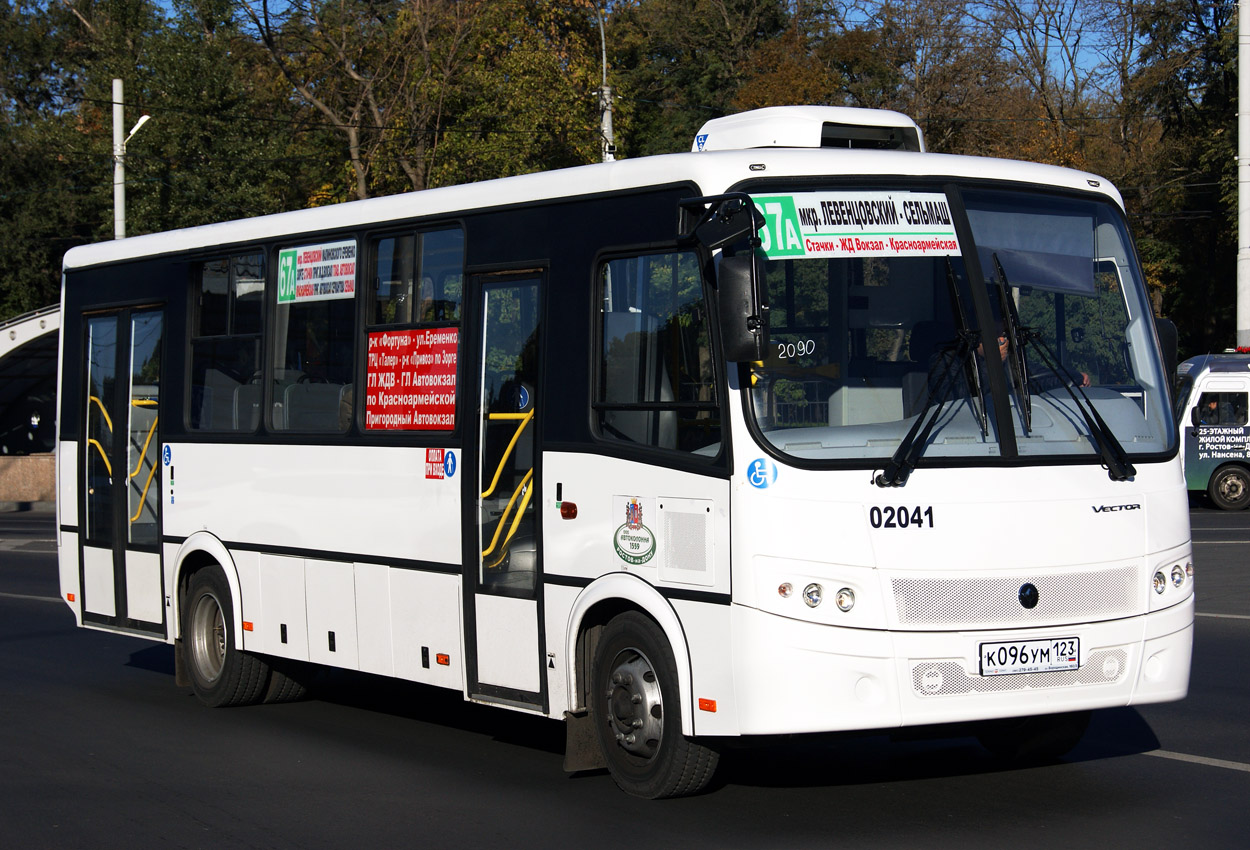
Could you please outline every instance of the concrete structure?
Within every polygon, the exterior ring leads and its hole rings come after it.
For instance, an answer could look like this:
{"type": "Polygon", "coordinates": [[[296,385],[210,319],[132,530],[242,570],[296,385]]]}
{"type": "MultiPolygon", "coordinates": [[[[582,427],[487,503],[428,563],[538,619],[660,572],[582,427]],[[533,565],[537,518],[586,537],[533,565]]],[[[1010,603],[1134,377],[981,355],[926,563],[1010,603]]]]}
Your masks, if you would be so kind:
{"type": "Polygon", "coordinates": [[[54,305],[15,318],[0,325],[0,505],[9,502],[22,503],[54,500],[55,495],[55,423],[56,375],[60,322],[59,306],[54,305]]]}

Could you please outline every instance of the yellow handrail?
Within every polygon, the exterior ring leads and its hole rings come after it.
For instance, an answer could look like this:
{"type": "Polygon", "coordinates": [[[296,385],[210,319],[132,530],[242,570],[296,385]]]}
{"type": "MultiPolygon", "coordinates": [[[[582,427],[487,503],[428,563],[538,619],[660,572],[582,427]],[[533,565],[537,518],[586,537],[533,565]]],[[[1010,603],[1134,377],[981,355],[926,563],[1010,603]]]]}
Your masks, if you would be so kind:
{"type": "MultiPolygon", "coordinates": [[[[155,416],[152,422],[139,457],[135,470],[128,476],[132,481],[141,471],[143,461],[146,456],[159,421],[159,416],[155,416]]],[[[134,515],[129,520],[132,524],[138,520],[146,503],[146,498],[157,469],[157,464],[154,459],[152,464],[139,501],[139,507],[134,515]]],[[[158,407],[158,401],[154,399],[131,399],[131,407],[158,407]]]]}
{"type": "Polygon", "coordinates": [[[97,397],[93,396],[89,396],[89,403],[94,402],[99,407],[110,432],[112,432],[113,428],[110,417],[101,400],[97,397]]]}
{"type": "MultiPolygon", "coordinates": [[[[533,471],[531,468],[526,474],[514,492],[497,524],[490,546],[482,552],[483,559],[494,550],[499,541],[499,536],[519,495],[524,492],[518,512],[504,541],[504,549],[515,534],[531,496],[531,492],[527,487],[533,477],[533,471]]],[[[493,566],[499,562],[498,560],[489,566],[493,566]]]]}
{"type": "Polygon", "coordinates": [[[154,477],[157,468],[157,464],[153,463],[139,502],[139,507],[134,515],[130,519],[130,523],[136,522],[141,514],[145,505],[147,494],[154,477]]]}
{"type": "MultiPolygon", "coordinates": [[[[143,459],[145,458],[152,439],[155,433],[159,417],[154,417],[144,444],[140,454],[138,462],[134,471],[130,473],[129,478],[132,479],[136,477],[141,470],[143,459]]],[[[155,462],[152,467],[155,468],[155,462]]]]}
{"type": "Polygon", "coordinates": [[[110,477],[112,476],[111,464],[101,444],[95,438],[88,438],[88,445],[94,445],[99,452],[106,465],[106,469],[110,477]]]}
{"type": "Polygon", "coordinates": [[[481,493],[481,498],[487,498],[493,493],[499,481],[505,464],[509,458],[522,432],[533,418],[536,410],[532,409],[526,413],[494,413],[488,414],[488,420],[493,421],[520,420],[519,424],[500,460],[491,483],[485,492],[481,493]]]}

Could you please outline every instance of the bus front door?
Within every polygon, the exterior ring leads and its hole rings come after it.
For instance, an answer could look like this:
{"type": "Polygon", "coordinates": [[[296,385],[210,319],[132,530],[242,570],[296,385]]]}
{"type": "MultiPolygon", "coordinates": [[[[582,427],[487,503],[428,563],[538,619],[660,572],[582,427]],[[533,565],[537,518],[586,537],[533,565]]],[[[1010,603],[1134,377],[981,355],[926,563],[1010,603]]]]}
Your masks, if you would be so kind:
{"type": "Polygon", "coordinates": [[[540,277],[531,274],[477,276],[477,345],[466,372],[474,373],[477,402],[465,453],[475,472],[465,475],[465,503],[475,506],[466,535],[465,616],[469,690],[472,696],[490,701],[543,706],[545,677],[541,665],[542,640],[539,631],[541,552],[537,516],[540,466],[537,416],[541,415],[541,390],[538,385],[540,346],[540,277]]]}
{"type": "Polygon", "coordinates": [[[159,540],[161,442],[159,435],[159,396],[164,310],[153,307],[138,307],[84,315],[87,352],[80,408],[83,413],[83,431],[79,444],[79,523],[82,545],[79,562],[83,621],[165,636],[164,592],[159,540]]]}

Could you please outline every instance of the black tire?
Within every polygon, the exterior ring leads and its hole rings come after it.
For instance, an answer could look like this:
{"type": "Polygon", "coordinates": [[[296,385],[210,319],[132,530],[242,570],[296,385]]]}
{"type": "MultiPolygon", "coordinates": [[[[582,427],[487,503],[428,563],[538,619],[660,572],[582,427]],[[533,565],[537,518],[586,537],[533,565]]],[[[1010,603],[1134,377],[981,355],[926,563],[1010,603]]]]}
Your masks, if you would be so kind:
{"type": "Polygon", "coordinates": [[[277,658],[267,660],[271,670],[268,686],[262,701],[267,704],[291,702],[303,699],[307,694],[307,682],[311,675],[311,668],[301,662],[277,658]]]}
{"type": "Polygon", "coordinates": [[[1091,716],[1090,710],[1070,713],[1006,719],[983,722],[978,728],[977,737],[982,746],[998,759],[1012,763],[1042,763],[1056,760],[1074,749],[1086,732],[1091,716]]]}
{"type": "Polygon", "coordinates": [[[596,650],[591,677],[591,712],[601,748],[615,783],[629,794],[650,800],[698,793],[712,779],[720,754],[704,745],[685,737],[681,732],[680,701],[675,660],[666,638],[654,622],[640,612],[627,612],[612,619],[603,630],[596,650]]]}
{"type": "Polygon", "coordinates": [[[192,688],[199,700],[210,707],[221,707],[245,705],[257,702],[264,694],[270,678],[270,667],[256,656],[237,649],[234,642],[232,600],[228,584],[220,567],[210,566],[199,570],[191,577],[183,608],[182,625],[183,653],[192,688]]]}
{"type": "Polygon", "coordinates": [[[1250,472],[1241,466],[1231,465],[1217,470],[1212,476],[1209,483],[1208,492],[1215,505],[1224,510],[1241,510],[1250,505],[1250,472]]]}

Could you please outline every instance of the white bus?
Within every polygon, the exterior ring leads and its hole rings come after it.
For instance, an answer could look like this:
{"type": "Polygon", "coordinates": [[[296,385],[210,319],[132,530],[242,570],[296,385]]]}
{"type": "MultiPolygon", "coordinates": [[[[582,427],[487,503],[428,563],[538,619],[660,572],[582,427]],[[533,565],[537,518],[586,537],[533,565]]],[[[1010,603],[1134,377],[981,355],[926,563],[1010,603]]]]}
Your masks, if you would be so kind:
{"type": "Polygon", "coordinates": [[[648,798],[693,793],[706,785],[728,738],[968,723],[995,754],[1056,757],[1078,742],[1092,709],[1181,699],[1187,690],[1192,638],[1193,574],[1186,494],[1164,359],[1117,191],[1091,174],[1028,163],[927,154],[915,124],[898,114],[796,106],[710,121],[689,151],[237,221],[74,248],[64,259],[58,449],[60,586],[79,625],[173,644],[178,681],[212,707],[298,697],[311,670],[327,665],[454,689],[468,699],[565,721],[568,770],[606,766],[625,791],[648,798]]]}

